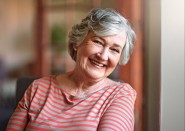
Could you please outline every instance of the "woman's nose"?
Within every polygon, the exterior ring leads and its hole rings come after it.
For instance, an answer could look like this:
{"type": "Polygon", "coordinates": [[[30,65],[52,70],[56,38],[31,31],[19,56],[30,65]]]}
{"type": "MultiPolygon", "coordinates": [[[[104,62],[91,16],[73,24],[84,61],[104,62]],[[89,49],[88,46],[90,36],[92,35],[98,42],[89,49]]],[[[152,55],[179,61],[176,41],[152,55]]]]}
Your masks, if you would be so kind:
{"type": "Polygon", "coordinates": [[[108,49],[102,49],[101,51],[97,53],[97,56],[102,60],[108,60],[109,54],[109,53],[108,49]]]}

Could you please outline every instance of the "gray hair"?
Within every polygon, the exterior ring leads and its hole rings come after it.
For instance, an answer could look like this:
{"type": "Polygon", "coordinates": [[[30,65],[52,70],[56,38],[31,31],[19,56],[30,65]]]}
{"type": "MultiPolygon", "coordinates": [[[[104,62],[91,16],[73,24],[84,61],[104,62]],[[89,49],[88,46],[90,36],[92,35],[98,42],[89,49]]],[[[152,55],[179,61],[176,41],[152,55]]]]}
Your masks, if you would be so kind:
{"type": "Polygon", "coordinates": [[[76,60],[76,52],[74,49],[74,45],[75,43],[78,47],[80,45],[83,40],[84,40],[90,30],[92,30],[97,36],[101,36],[114,35],[118,34],[121,32],[125,31],[126,35],[126,42],[121,54],[121,56],[119,62],[120,65],[124,65],[128,62],[134,46],[135,38],[135,33],[127,19],[125,18],[119,13],[115,10],[110,8],[96,8],[91,10],[86,18],[82,20],[80,24],[77,24],[73,26],[71,31],[69,35],[69,42],[68,46],[69,50],[69,53],[73,60],[76,60]]]}

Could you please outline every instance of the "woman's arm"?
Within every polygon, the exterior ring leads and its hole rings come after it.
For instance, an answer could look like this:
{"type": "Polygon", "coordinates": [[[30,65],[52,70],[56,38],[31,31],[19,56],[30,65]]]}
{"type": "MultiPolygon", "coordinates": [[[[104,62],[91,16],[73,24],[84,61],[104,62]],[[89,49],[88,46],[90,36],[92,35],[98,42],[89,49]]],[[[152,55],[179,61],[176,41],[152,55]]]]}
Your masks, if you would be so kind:
{"type": "Polygon", "coordinates": [[[15,111],[11,117],[8,123],[7,127],[7,131],[21,131],[25,129],[29,120],[28,116],[28,112],[30,104],[30,101],[32,96],[33,88],[33,84],[31,84],[26,91],[23,97],[19,103],[18,104],[15,110],[15,111]]]}
{"type": "MultiPolygon", "coordinates": [[[[99,128],[98,126],[98,131],[133,131],[134,129],[134,105],[136,97],[136,93],[130,86],[127,91],[122,91],[106,111],[102,117],[100,121],[99,128]]],[[[127,86],[129,86],[128,84],[127,86]]]]}

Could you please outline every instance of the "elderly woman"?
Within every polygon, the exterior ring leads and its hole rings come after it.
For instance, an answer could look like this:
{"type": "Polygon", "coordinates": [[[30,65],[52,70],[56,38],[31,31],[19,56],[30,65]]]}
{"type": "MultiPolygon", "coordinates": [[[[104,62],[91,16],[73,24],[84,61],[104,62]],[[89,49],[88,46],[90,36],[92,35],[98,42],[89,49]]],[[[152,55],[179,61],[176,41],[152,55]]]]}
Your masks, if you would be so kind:
{"type": "Polygon", "coordinates": [[[76,65],[73,71],[62,74],[45,77],[36,80],[29,86],[22,99],[19,103],[7,126],[7,130],[39,130],[48,131],[53,130],[88,131],[107,131],[111,130],[124,131],[133,131],[134,127],[134,105],[136,97],[136,91],[127,83],[116,82],[108,78],[108,77],[114,70],[118,63],[123,65],[128,62],[133,46],[135,38],[135,34],[128,21],[120,14],[115,10],[107,8],[106,9],[98,8],[90,11],[87,17],[81,21],[81,23],[74,26],[69,36],[69,53],[76,63],[76,65]]]}

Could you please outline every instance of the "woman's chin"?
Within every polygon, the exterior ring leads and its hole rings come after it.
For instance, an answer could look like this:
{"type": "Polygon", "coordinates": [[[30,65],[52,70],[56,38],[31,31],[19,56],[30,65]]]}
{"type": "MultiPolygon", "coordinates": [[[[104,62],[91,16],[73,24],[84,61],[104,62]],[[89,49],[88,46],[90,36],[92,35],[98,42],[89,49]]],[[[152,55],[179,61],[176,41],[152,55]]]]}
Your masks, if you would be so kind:
{"type": "Polygon", "coordinates": [[[95,71],[91,71],[91,72],[86,74],[86,78],[93,81],[94,81],[103,79],[107,76],[103,73],[95,71]]]}

